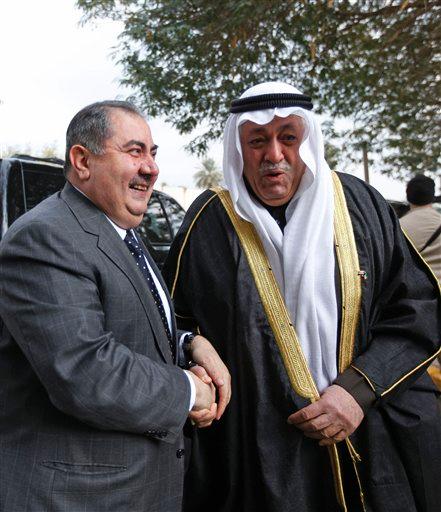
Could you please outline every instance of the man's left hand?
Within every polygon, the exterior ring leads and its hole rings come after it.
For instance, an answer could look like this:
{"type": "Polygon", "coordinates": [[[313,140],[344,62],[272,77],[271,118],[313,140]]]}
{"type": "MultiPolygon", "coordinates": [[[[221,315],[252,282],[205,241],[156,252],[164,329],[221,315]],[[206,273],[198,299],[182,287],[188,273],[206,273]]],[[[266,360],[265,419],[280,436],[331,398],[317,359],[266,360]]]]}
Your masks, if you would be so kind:
{"type": "Polygon", "coordinates": [[[218,395],[218,403],[215,418],[219,420],[228,404],[231,397],[231,378],[227,368],[212,345],[207,339],[200,335],[196,335],[192,343],[191,357],[193,362],[204,368],[210,378],[217,389],[218,395]]]}
{"type": "Polygon", "coordinates": [[[361,422],[364,416],[363,411],[352,395],[340,386],[336,385],[332,385],[324,391],[319,400],[307,406],[288,417],[288,422],[303,431],[306,436],[311,438],[320,440],[319,444],[322,446],[327,446],[343,440],[354,432],[361,422]]]}

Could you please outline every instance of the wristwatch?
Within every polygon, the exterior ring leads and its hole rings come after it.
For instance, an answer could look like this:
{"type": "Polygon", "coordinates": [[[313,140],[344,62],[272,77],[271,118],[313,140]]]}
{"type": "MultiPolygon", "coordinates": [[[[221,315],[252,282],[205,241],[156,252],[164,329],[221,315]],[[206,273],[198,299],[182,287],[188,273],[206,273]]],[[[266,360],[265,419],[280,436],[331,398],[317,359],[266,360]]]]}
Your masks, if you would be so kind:
{"type": "Polygon", "coordinates": [[[196,363],[193,363],[191,359],[192,355],[192,346],[194,339],[196,335],[195,334],[190,332],[185,335],[183,340],[182,347],[183,352],[186,359],[189,367],[193,366],[196,363]]]}

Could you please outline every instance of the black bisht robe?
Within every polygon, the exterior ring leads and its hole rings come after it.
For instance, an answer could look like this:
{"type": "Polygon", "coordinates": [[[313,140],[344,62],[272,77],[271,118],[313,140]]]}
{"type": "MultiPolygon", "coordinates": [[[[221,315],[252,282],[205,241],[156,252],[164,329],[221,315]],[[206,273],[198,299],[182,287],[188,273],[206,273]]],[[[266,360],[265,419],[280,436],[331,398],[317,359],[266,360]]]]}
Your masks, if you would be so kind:
{"type": "MultiPolygon", "coordinates": [[[[232,399],[223,417],[211,427],[191,431],[192,449],[185,484],[184,512],[249,512],[254,511],[283,512],[331,512],[340,510],[336,497],[328,451],[287,423],[288,416],[309,403],[293,392],[244,254],[226,212],[213,192],[207,190],[193,203],[173,244],[164,272],[173,294],[180,327],[197,329],[210,340],[232,374],[232,399]]],[[[440,294],[436,280],[403,235],[395,214],[377,191],[351,175],[339,173],[353,226],[360,266],[367,274],[362,283],[362,304],[354,350],[354,366],[366,376],[378,397],[351,439],[362,460],[357,464],[366,512],[439,512],[441,504],[441,422],[436,390],[426,372],[427,362],[439,349],[441,328],[440,294]]],[[[338,445],[342,465],[345,492],[349,512],[362,510],[359,488],[344,442],[338,445]]]]}

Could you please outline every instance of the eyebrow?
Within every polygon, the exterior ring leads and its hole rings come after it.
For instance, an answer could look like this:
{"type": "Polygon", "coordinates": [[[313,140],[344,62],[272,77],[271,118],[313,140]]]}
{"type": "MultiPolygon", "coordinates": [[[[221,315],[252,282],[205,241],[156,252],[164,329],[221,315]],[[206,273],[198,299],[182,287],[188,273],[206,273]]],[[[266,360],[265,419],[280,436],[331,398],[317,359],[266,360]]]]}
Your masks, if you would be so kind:
{"type": "MultiPolygon", "coordinates": [[[[141,147],[144,151],[146,149],[146,145],[144,142],[133,139],[123,145],[123,148],[125,148],[133,145],[137,145],[141,147]]],[[[154,151],[158,149],[158,145],[154,144],[150,149],[150,151],[154,151]]]]}
{"type": "MultiPolygon", "coordinates": [[[[292,123],[287,123],[282,125],[278,128],[281,130],[288,129],[298,130],[303,128],[301,127],[296,126],[292,123]]],[[[250,134],[265,133],[266,131],[265,127],[263,126],[259,126],[251,130],[250,134]]]]}
{"type": "Polygon", "coordinates": [[[144,149],[146,148],[146,146],[144,142],[133,139],[123,145],[123,148],[125,148],[133,145],[137,145],[144,149]]]}

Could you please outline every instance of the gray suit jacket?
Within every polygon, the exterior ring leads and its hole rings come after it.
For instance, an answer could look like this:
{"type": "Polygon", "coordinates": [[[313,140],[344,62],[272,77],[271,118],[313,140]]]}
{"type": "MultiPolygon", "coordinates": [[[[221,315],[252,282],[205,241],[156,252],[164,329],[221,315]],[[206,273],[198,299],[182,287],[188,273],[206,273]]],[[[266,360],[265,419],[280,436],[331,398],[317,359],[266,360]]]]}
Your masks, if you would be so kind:
{"type": "Polygon", "coordinates": [[[13,224],[0,244],[0,512],[45,511],[84,512],[115,511],[170,512],[180,510],[184,461],[182,457],[182,428],[188,414],[190,385],[183,371],[173,365],[166,335],[156,306],[143,277],[124,243],[103,214],[89,200],[68,184],[61,192],[47,199],[13,224]]]}

